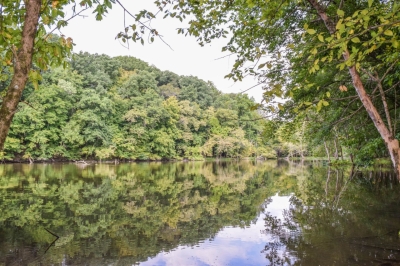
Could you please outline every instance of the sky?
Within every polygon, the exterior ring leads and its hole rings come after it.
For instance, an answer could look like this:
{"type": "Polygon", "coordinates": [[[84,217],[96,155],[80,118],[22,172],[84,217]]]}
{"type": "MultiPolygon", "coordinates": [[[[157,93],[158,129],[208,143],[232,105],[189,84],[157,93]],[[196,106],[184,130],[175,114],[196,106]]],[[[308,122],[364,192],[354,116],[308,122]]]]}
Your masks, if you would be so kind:
{"type": "MultiPolygon", "coordinates": [[[[83,16],[76,17],[70,20],[68,26],[64,28],[58,33],[72,38],[75,44],[74,52],[85,51],[91,53],[106,54],[110,56],[126,55],[138,58],[162,70],[168,70],[180,75],[189,75],[196,76],[206,81],[212,81],[218,90],[227,93],[239,93],[257,84],[256,80],[252,78],[248,78],[241,82],[234,83],[232,80],[224,79],[224,76],[229,73],[234,62],[235,58],[226,54],[221,52],[222,47],[228,39],[221,39],[214,42],[203,47],[199,46],[194,37],[178,35],[176,29],[183,26],[177,19],[162,19],[161,15],[151,22],[151,26],[156,29],[162,35],[164,40],[168,45],[164,44],[161,40],[156,38],[154,43],[145,43],[144,47],[139,43],[129,43],[129,47],[114,37],[124,28],[124,13],[122,8],[116,4],[113,7],[102,21],[96,21],[90,10],[86,11],[83,16]]],[[[134,14],[141,10],[146,9],[155,13],[157,10],[152,0],[141,1],[135,0],[121,0],[121,2],[127,10],[134,14]]],[[[248,91],[249,96],[253,97],[257,102],[261,102],[262,90],[258,87],[248,91]]],[[[125,20],[125,26],[132,24],[133,20],[126,13],[125,20]]],[[[72,9],[66,8],[67,18],[72,15],[72,9]]]]}

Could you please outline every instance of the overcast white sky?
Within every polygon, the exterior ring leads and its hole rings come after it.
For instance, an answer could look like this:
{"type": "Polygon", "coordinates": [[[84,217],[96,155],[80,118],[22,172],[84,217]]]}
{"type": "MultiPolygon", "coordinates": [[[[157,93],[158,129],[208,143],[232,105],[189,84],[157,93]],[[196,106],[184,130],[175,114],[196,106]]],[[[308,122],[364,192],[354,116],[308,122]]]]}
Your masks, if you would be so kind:
{"type": "MultiPolygon", "coordinates": [[[[124,13],[122,8],[115,4],[113,8],[102,21],[96,21],[90,10],[84,13],[88,17],[76,17],[70,21],[68,26],[62,29],[62,34],[72,38],[75,44],[74,52],[85,51],[92,53],[105,54],[111,56],[126,55],[133,56],[149,63],[162,70],[169,70],[180,75],[191,75],[196,76],[207,81],[212,81],[220,91],[238,93],[251,87],[257,83],[254,79],[249,78],[242,82],[235,83],[231,80],[224,79],[224,76],[229,73],[234,61],[234,57],[228,57],[221,59],[215,60],[225,55],[221,52],[221,48],[227,39],[218,40],[204,47],[200,47],[194,37],[186,37],[177,34],[176,29],[181,25],[178,20],[167,19],[163,20],[161,16],[152,22],[152,27],[157,29],[160,34],[164,36],[163,39],[171,46],[173,50],[157,38],[153,44],[145,43],[144,47],[139,43],[130,43],[128,48],[124,47],[121,41],[115,38],[117,34],[124,28],[124,13]]],[[[147,9],[155,13],[157,10],[152,0],[121,0],[121,3],[134,14],[143,9],[147,9]]],[[[262,92],[260,88],[254,88],[247,93],[254,98],[260,103],[262,92]]],[[[126,25],[130,25],[133,19],[126,15],[126,25]]],[[[66,10],[67,14],[71,15],[73,10],[66,10]]]]}

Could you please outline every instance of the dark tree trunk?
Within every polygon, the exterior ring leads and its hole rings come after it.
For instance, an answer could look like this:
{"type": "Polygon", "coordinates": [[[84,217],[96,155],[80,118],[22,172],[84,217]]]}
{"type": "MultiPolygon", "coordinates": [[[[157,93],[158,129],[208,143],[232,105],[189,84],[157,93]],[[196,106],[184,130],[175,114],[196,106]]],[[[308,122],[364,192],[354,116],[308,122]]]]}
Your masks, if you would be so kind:
{"type": "Polygon", "coordinates": [[[3,150],[5,141],[14,115],[15,113],[23,91],[27,82],[32,63],[34,43],[37,31],[41,5],[41,0],[25,0],[25,6],[26,10],[21,39],[21,46],[17,47],[13,50],[14,56],[14,71],[11,82],[8,88],[6,95],[3,99],[0,109],[0,150],[3,150]]]}

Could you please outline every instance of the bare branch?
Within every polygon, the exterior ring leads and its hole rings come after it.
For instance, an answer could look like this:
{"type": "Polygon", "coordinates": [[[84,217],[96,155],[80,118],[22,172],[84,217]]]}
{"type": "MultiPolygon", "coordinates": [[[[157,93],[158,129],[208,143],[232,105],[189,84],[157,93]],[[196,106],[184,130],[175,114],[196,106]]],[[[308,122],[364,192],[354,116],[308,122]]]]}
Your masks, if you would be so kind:
{"type": "MultiPolygon", "coordinates": [[[[393,130],[391,121],[391,117],[389,111],[386,99],[384,90],[383,89],[382,82],[383,78],[379,78],[379,76],[377,72],[375,70],[375,75],[374,75],[368,71],[361,69],[366,73],[367,73],[369,77],[377,83],[377,84],[376,88],[380,90],[379,91],[383,105],[387,122],[390,134],[394,135],[393,134],[393,130]]],[[[388,69],[385,74],[385,75],[388,73],[390,69],[388,69]]],[[[394,66],[393,63],[392,66],[390,68],[394,66]]],[[[376,90],[377,89],[373,90],[376,91],[376,90]]]]}
{"type": "Polygon", "coordinates": [[[233,53],[226,55],[215,59],[213,60],[218,60],[228,57],[232,55],[234,55],[234,53],[233,53]]]}
{"type": "MultiPolygon", "coordinates": [[[[142,22],[138,20],[137,20],[136,16],[135,16],[128,11],[121,3],[119,0],[116,0],[116,4],[117,2],[123,9],[123,10],[133,18],[140,24],[147,29],[152,32],[154,29],[148,26],[142,22]]],[[[155,35],[166,45],[173,51],[174,51],[170,45],[165,41],[164,40],[161,35],[157,34],[155,35]]]]}
{"type": "Polygon", "coordinates": [[[358,109],[349,115],[338,120],[331,124],[333,126],[334,126],[345,121],[349,119],[359,112],[359,111],[363,109],[363,105],[361,105],[358,109]]]}
{"type": "Polygon", "coordinates": [[[242,94],[260,85],[264,83],[264,81],[262,82],[260,82],[255,85],[254,85],[249,88],[245,90],[240,92],[239,94],[242,94]]]}
{"type": "MultiPolygon", "coordinates": [[[[87,7],[83,9],[77,13],[74,12],[74,13],[71,17],[64,21],[67,22],[74,18],[78,16],[80,16],[80,14],[88,9],[88,7],[87,7]]],[[[59,27],[57,26],[54,28],[48,33],[44,36],[44,39],[47,39],[50,35],[51,34],[57,29],[59,29],[59,27]]]]}

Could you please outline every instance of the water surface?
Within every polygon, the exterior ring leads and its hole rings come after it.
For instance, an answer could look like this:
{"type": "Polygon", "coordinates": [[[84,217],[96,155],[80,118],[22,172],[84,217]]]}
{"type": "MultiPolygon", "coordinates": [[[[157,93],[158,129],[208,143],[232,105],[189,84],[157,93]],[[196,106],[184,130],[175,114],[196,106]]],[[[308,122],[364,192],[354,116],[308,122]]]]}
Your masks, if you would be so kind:
{"type": "Polygon", "coordinates": [[[22,164],[0,165],[0,265],[205,265],[400,265],[400,189],[393,173],[380,171],[360,173],[352,169],[333,169],[318,165],[281,162],[220,161],[216,162],[199,162],[78,165],[72,164],[22,164]]]}

